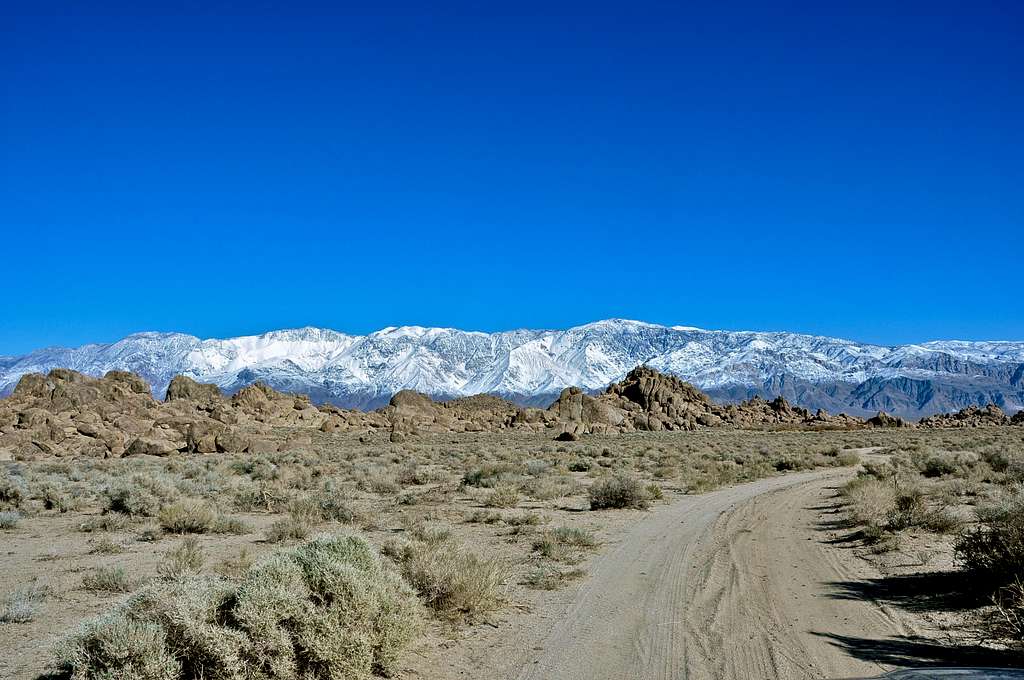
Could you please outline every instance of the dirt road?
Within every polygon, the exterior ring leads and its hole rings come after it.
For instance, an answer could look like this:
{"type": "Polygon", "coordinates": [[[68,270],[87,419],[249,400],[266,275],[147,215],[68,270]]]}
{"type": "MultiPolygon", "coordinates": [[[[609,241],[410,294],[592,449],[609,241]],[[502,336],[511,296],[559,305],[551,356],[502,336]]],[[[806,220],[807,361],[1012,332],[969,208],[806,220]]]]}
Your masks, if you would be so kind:
{"type": "Polygon", "coordinates": [[[554,599],[480,653],[473,661],[476,672],[512,680],[604,680],[830,678],[877,674],[887,669],[878,663],[854,657],[833,641],[875,639],[911,634],[896,614],[870,601],[835,598],[828,584],[862,577],[855,559],[842,564],[828,544],[821,522],[837,483],[853,473],[848,470],[797,474],[769,479],[682,499],[634,524],[590,565],[590,577],[564,599],[554,599]]]}

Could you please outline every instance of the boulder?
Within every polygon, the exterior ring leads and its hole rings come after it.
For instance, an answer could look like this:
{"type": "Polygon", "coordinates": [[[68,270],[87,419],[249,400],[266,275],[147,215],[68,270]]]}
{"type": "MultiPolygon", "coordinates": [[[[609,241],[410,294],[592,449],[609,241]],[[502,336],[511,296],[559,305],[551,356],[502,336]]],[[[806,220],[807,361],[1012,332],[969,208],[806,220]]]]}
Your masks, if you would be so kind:
{"type": "Polygon", "coordinates": [[[47,455],[54,456],[59,455],[60,451],[49,441],[42,439],[33,439],[30,443],[43,453],[47,455]]]}
{"type": "Polygon", "coordinates": [[[209,419],[192,421],[187,432],[186,442],[188,451],[198,453],[208,454],[217,452],[217,437],[224,432],[226,428],[222,423],[209,419]]]}
{"type": "Polygon", "coordinates": [[[96,438],[99,437],[102,430],[102,424],[95,419],[87,420],[83,420],[76,421],[76,431],[84,436],[96,438]]]}
{"type": "Polygon", "coordinates": [[[101,391],[94,385],[76,381],[65,383],[58,383],[51,395],[49,408],[52,412],[57,413],[80,410],[89,406],[101,399],[101,391]]]}
{"type": "Polygon", "coordinates": [[[138,394],[151,396],[151,386],[142,378],[136,374],[125,371],[113,370],[106,373],[103,378],[110,385],[116,384],[122,386],[133,394],[138,394]]]}
{"type": "Polygon", "coordinates": [[[340,430],[344,430],[346,426],[346,421],[341,417],[337,415],[331,414],[324,420],[319,429],[322,432],[328,433],[340,430]]]}
{"type": "Polygon", "coordinates": [[[227,425],[236,425],[239,421],[238,415],[228,407],[222,406],[215,406],[209,413],[211,418],[227,425]]]}
{"type": "Polygon", "coordinates": [[[216,451],[222,453],[243,453],[247,451],[250,443],[249,439],[242,434],[232,431],[226,431],[216,436],[215,441],[216,451]]]}
{"type": "Polygon", "coordinates": [[[232,396],[231,401],[232,406],[238,409],[252,413],[263,413],[271,409],[271,404],[279,400],[283,395],[277,392],[264,383],[257,382],[240,390],[232,396]]]}
{"type": "Polygon", "coordinates": [[[136,438],[129,444],[124,453],[125,456],[140,455],[165,456],[178,452],[179,449],[175,442],[150,436],[146,436],[136,438]]]}
{"type": "Polygon", "coordinates": [[[566,422],[583,422],[583,393],[581,389],[577,387],[568,387],[562,390],[558,398],[549,408],[554,414],[558,420],[566,422]]]}
{"type": "Polygon", "coordinates": [[[54,420],[54,414],[42,408],[30,407],[18,413],[18,427],[23,429],[28,428],[35,428],[39,426],[46,425],[54,420]]]}
{"type": "Polygon", "coordinates": [[[268,454],[278,452],[281,445],[280,441],[275,439],[262,437],[255,437],[250,440],[245,451],[250,454],[268,454]]]}
{"type": "Polygon", "coordinates": [[[127,414],[123,414],[115,417],[112,422],[112,426],[117,429],[128,435],[140,435],[150,430],[154,424],[154,420],[127,414]]]}
{"type": "Polygon", "coordinates": [[[48,399],[56,385],[54,381],[47,376],[36,373],[30,373],[22,376],[19,380],[11,396],[17,398],[25,399],[29,398],[42,399],[48,399]]]}
{"type": "MultiPolygon", "coordinates": [[[[426,395],[410,390],[402,390],[395,394],[384,411],[392,424],[392,428],[398,427],[406,432],[412,433],[419,429],[430,430],[434,428],[440,408],[426,395]]],[[[447,430],[446,426],[439,426],[437,430],[447,430]]]]}
{"type": "Polygon", "coordinates": [[[170,382],[165,394],[165,402],[185,400],[205,405],[223,401],[224,397],[219,388],[212,384],[200,383],[184,375],[177,375],[170,382]]]}
{"type": "Polygon", "coordinates": [[[109,448],[105,442],[97,439],[82,437],[70,438],[59,445],[56,452],[49,454],[78,457],[103,458],[114,456],[122,455],[124,450],[123,446],[119,447],[116,453],[109,448]]]}

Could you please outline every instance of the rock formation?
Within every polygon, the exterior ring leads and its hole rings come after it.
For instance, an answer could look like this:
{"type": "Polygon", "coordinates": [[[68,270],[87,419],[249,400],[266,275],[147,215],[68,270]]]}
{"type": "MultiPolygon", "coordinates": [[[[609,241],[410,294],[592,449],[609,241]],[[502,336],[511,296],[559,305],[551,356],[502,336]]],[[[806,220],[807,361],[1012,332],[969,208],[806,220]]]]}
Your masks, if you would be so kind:
{"type": "MultiPolygon", "coordinates": [[[[311,438],[300,430],[319,428],[333,416],[330,412],[314,407],[307,398],[282,394],[260,384],[250,386],[228,399],[215,386],[201,384],[180,375],[169,386],[165,402],[154,400],[148,384],[136,375],[115,370],[98,379],[65,369],[56,369],[47,374],[25,374],[9,398],[0,401],[0,460],[50,455],[113,457],[128,455],[148,455],[163,456],[181,452],[209,453],[224,452],[273,452],[310,445],[311,438]]],[[[359,424],[370,426],[365,416],[359,424]]]]}
{"type": "Polygon", "coordinates": [[[224,400],[224,396],[216,385],[200,383],[184,375],[178,375],[172,379],[166,391],[165,401],[189,400],[205,404],[219,403],[224,400]]]}
{"type": "Polygon", "coordinates": [[[594,396],[586,394],[578,388],[565,388],[547,411],[562,430],[576,434],[640,431],[692,430],[701,425],[718,425],[722,421],[714,412],[715,406],[707,396],[692,386],[675,377],[662,374],[646,367],[638,367],[629,373],[623,380],[608,387],[604,393],[594,396]]]}
{"type": "Polygon", "coordinates": [[[724,421],[739,427],[792,426],[804,427],[841,428],[863,427],[864,423],[862,419],[842,413],[833,415],[821,408],[812,413],[807,409],[789,404],[785,398],[780,396],[770,401],[765,400],[758,395],[737,405],[726,405],[719,407],[724,421]]]}
{"type": "Polygon", "coordinates": [[[737,404],[717,404],[693,385],[641,365],[599,394],[589,394],[578,388],[566,388],[547,409],[524,408],[494,396],[481,395],[437,403],[424,394],[407,390],[396,393],[386,407],[370,413],[327,405],[315,406],[307,396],[281,393],[259,382],[226,396],[216,386],[199,383],[185,375],[171,379],[163,403],[153,398],[148,384],[135,374],[114,370],[97,379],[66,369],[23,376],[10,397],[0,400],[0,461],[46,455],[113,457],[128,455],[164,456],[179,453],[270,453],[312,446],[314,433],[383,432],[396,444],[409,437],[427,433],[493,432],[507,430],[549,432],[571,441],[583,434],[607,434],[640,431],[681,431],[720,426],[747,428],[964,427],[1024,425],[1024,411],[1009,419],[998,406],[968,407],[956,413],[925,418],[917,425],[882,412],[867,421],[843,414],[835,415],[793,406],[780,396],[770,401],[755,397],[737,404]]]}
{"type": "Polygon", "coordinates": [[[913,424],[898,416],[893,416],[880,410],[877,415],[867,420],[866,424],[871,427],[882,428],[904,428],[913,427],[913,424]]]}
{"type": "Polygon", "coordinates": [[[610,386],[601,395],[591,396],[574,387],[564,390],[548,410],[562,430],[577,433],[600,433],[638,431],[675,431],[727,425],[741,427],[790,426],[854,427],[864,425],[862,420],[843,414],[832,416],[821,410],[814,414],[803,408],[791,406],[784,398],[779,397],[769,402],[757,397],[739,404],[719,405],[695,387],[679,379],[641,365],[631,371],[623,380],[610,386]]]}
{"type": "Polygon", "coordinates": [[[404,389],[393,396],[388,406],[376,412],[384,417],[390,425],[392,432],[407,434],[430,432],[470,432],[495,431],[516,427],[526,427],[532,429],[542,429],[550,423],[542,417],[527,417],[525,411],[537,412],[537,409],[524,409],[503,399],[488,395],[478,395],[437,403],[424,394],[404,389]]]}
{"type": "Polygon", "coordinates": [[[955,413],[939,414],[921,419],[920,423],[921,427],[953,428],[976,427],[998,425],[1007,425],[1011,423],[1011,419],[995,404],[989,404],[984,407],[970,406],[960,410],[955,413]]]}

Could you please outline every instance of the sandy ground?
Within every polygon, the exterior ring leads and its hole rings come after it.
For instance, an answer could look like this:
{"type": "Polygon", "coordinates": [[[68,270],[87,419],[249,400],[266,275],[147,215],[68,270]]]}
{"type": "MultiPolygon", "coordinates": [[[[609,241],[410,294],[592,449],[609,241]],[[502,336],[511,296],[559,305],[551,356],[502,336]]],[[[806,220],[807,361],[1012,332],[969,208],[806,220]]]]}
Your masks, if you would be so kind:
{"type": "MultiPolygon", "coordinates": [[[[166,539],[157,544],[139,543],[133,534],[139,528],[113,533],[83,533],[75,530],[83,516],[59,515],[33,518],[24,524],[30,529],[0,537],[0,570],[18,577],[16,583],[23,586],[37,581],[46,585],[49,591],[46,604],[32,624],[0,625],[0,680],[33,680],[41,676],[52,657],[52,645],[72,629],[69,620],[77,623],[104,612],[126,597],[122,594],[87,592],[80,587],[83,576],[97,567],[131,564],[130,575],[136,577],[153,573],[167,550],[177,545],[177,539],[166,539]],[[94,548],[105,537],[124,547],[125,553],[112,555],[94,553],[94,548]]],[[[243,536],[203,536],[202,540],[207,556],[213,561],[236,555],[250,538],[243,536]]],[[[237,515],[255,526],[262,527],[269,523],[270,518],[258,515],[237,515]]]]}
{"type": "MultiPolygon", "coordinates": [[[[849,529],[843,526],[835,488],[856,473],[850,468],[778,476],[698,495],[675,494],[649,511],[582,512],[569,507],[560,510],[592,525],[603,545],[583,566],[586,577],[556,592],[515,589],[515,601],[492,620],[467,627],[436,623],[405,659],[400,679],[601,680],[839,678],[872,676],[896,667],[951,661],[927,615],[904,606],[889,591],[875,586],[895,580],[848,546],[849,529]]],[[[0,555],[6,567],[22,573],[46,571],[59,599],[33,627],[6,627],[0,636],[0,678],[36,678],[48,647],[70,609],[77,619],[102,611],[123,596],[91,597],[74,589],[86,568],[116,562],[119,558],[90,552],[98,537],[61,525],[72,520],[57,517],[33,522],[29,531],[5,537],[0,555]],[[53,536],[49,551],[38,548],[53,536]]],[[[136,543],[123,536],[136,562],[135,573],[151,573],[167,544],[158,548],[136,543]]],[[[211,557],[219,559],[238,550],[249,538],[210,539],[211,557]]],[[[246,517],[260,529],[270,518],[246,517]]],[[[381,540],[394,528],[382,527],[376,539],[381,540]]]]}
{"type": "Polygon", "coordinates": [[[490,632],[477,631],[451,643],[450,653],[433,658],[417,675],[432,678],[500,678],[520,680],[731,678],[835,678],[876,675],[902,663],[882,663],[870,650],[919,636],[910,616],[872,599],[844,597],[840,585],[876,577],[872,565],[834,546],[838,533],[827,520],[836,507],[835,487],[854,473],[849,470],[797,474],[762,480],[697,496],[683,497],[628,527],[588,565],[589,577],[579,585],[534,601],[529,614],[508,619],[490,632]]]}

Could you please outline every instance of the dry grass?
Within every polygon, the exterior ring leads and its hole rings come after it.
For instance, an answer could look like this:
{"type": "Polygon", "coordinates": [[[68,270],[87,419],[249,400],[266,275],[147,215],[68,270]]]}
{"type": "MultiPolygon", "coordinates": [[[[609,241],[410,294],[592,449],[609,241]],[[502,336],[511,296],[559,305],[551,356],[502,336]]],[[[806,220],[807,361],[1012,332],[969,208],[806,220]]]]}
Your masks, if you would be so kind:
{"type": "Polygon", "coordinates": [[[123,566],[109,566],[96,568],[82,579],[82,586],[85,590],[108,593],[127,593],[134,589],[135,583],[123,566]]]}
{"type": "Polygon", "coordinates": [[[202,534],[212,532],[217,516],[215,510],[205,502],[193,500],[184,500],[162,507],[158,513],[158,522],[162,529],[169,533],[183,534],[192,533],[202,534]]]}
{"type": "Polygon", "coordinates": [[[581,553],[598,545],[597,540],[592,533],[584,529],[576,527],[561,526],[543,532],[533,543],[532,547],[534,552],[545,558],[557,561],[575,563],[581,559],[581,553]]]}
{"type": "Polygon", "coordinates": [[[48,592],[48,588],[37,584],[33,584],[10,591],[0,602],[0,623],[28,623],[36,617],[48,592]]]}
{"type": "Polygon", "coordinates": [[[4,511],[0,513],[0,530],[10,530],[15,529],[21,519],[21,514],[16,511],[4,511]]]}
{"type": "Polygon", "coordinates": [[[243,534],[249,532],[249,527],[241,520],[221,515],[209,502],[195,499],[184,499],[162,507],[157,514],[157,519],[161,528],[168,533],[181,534],[205,534],[209,533],[226,534],[243,534]]]}
{"type": "Polygon", "coordinates": [[[195,537],[190,536],[181,540],[179,544],[166,553],[163,560],[157,568],[158,576],[165,579],[175,579],[199,573],[205,562],[205,557],[198,541],[195,537]]]}
{"type": "Polygon", "coordinates": [[[954,548],[959,561],[965,569],[996,586],[1008,586],[1024,575],[1024,487],[1016,486],[1004,494],[978,508],[977,513],[979,520],[978,524],[960,535],[954,548]]]}
{"type": "Polygon", "coordinates": [[[417,540],[406,542],[393,542],[387,546],[386,553],[395,561],[404,577],[413,587],[428,607],[448,618],[474,619],[485,613],[498,609],[505,601],[507,584],[511,575],[510,566],[498,558],[481,556],[461,544],[450,542],[446,538],[432,542],[417,540]]]}
{"type": "Polygon", "coordinates": [[[291,514],[274,522],[267,531],[266,536],[268,542],[275,543],[281,543],[290,540],[301,540],[307,538],[312,532],[313,528],[313,524],[309,517],[305,515],[297,515],[291,514]]]}
{"type": "MultiPolygon", "coordinates": [[[[315,434],[308,450],[260,454],[26,461],[0,467],[0,512],[18,512],[21,518],[11,536],[21,540],[44,522],[89,532],[66,538],[80,548],[51,559],[25,559],[26,566],[41,573],[79,570],[90,576],[114,554],[129,575],[127,588],[143,581],[142,591],[166,593],[177,582],[213,583],[233,589],[283,544],[307,540],[315,531],[353,532],[387,548],[395,570],[432,615],[446,621],[475,621],[506,605],[518,588],[557,588],[581,577],[601,524],[623,521],[612,508],[604,513],[579,513],[590,507],[642,507],[663,496],[667,499],[795,470],[850,464],[849,447],[893,444],[893,434],[863,431],[826,433],[717,430],[681,433],[640,433],[616,436],[586,436],[575,442],[552,442],[548,435],[475,433],[411,436],[397,446],[385,434],[315,434]],[[198,536],[205,559],[196,559],[183,541],[198,536]],[[407,539],[388,542],[400,531],[407,539]]],[[[91,624],[83,660],[104,649],[124,651],[123,677],[141,677],[191,662],[170,645],[166,625],[148,614],[141,619],[112,614],[103,624],[91,624]]],[[[67,612],[45,609],[40,634],[66,630],[78,623],[67,612]]],[[[116,598],[119,590],[77,591],[74,596],[91,608],[116,598]]],[[[206,608],[220,601],[208,590],[179,601],[206,608]]],[[[0,585],[5,592],[24,585],[13,570],[0,585]]],[[[50,555],[49,541],[30,542],[37,558],[50,555]]],[[[945,484],[954,478],[945,474],[933,479],[945,484]]],[[[1003,474],[1011,475],[1015,461],[1009,460],[1003,474]]]]}
{"type": "Polygon", "coordinates": [[[555,565],[543,564],[535,567],[527,573],[522,582],[525,585],[533,589],[542,590],[556,590],[571,582],[585,577],[586,573],[583,569],[575,568],[563,569],[555,565]]]}
{"type": "Polygon", "coordinates": [[[850,520],[860,527],[862,536],[875,553],[898,550],[905,539],[917,548],[910,553],[922,567],[929,565],[941,554],[961,568],[964,577],[959,587],[993,599],[996,606],[978,611],[986,637],[1024,641],[1024,589],[1019,585],[1024,571],[1024,445],[1024,428],[1005,427],[963,431],[912,431],[893,434],[883,462],[866,462],[859,476],[841,488],[850,520]]]}
{"type": "Polygon", "coordinates": [[[521,496],[518,490],[514,485],[508,484],[503,484],[495,487],[493,491],[486,497],[485,505],[489,507],[500,508],[514,508],[519,504],[521,496]]]}

